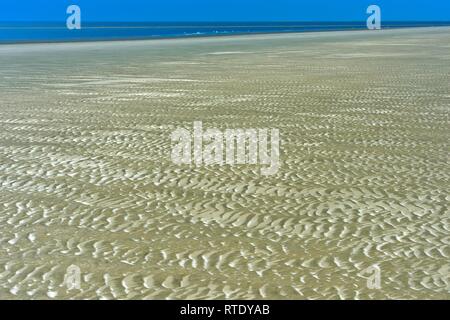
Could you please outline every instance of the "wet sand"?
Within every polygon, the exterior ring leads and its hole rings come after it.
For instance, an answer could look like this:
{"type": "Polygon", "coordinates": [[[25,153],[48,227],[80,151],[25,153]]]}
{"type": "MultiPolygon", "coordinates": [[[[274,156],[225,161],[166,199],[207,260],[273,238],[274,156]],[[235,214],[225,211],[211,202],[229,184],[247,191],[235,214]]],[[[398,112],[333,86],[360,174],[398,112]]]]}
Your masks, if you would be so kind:
{"type": "Polygon", "coordinates": [[[0,46],[0,298],[5,299],[319,299],[365,299],[372,298],[415,299],[450,299],[449,127],[450,87],[450,28],[267,35],[150,41],[12,45],[0,46]],[[172,164],[170,134],[176,127],[191,127],[194,120],[215,128],[278,128],[281,133],[281,168],[275,176],[260,176],[258,166],[193,167],[172,164]],[[77,265],[81,272],[81,289],[68,290],[64,282],[67,267],[77,265]],[[364,270],[376,264],[381,270],[381,289],[368,288],[364,270]]]}

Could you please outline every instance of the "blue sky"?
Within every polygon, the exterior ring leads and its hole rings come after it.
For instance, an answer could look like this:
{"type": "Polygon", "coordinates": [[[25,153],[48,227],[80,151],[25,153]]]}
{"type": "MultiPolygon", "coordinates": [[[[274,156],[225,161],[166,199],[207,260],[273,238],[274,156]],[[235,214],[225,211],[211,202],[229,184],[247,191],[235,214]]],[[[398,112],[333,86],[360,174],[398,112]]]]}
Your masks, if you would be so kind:
{"type": "Polygon", "coordinates": [[[216,0],[0,0],[0,21],[64,21],[67,16],[64,12],[69,4],[76,4],[81,6],[83,21],[109,21],[113,22],[134,21],[296,21],[361,21],[367,18],[365,11],[369,4],[378,4],[382,9],[382,17],[384,21],[450,21],[450,0],[375,0],[369,1],[361,0],[216,0]]]}

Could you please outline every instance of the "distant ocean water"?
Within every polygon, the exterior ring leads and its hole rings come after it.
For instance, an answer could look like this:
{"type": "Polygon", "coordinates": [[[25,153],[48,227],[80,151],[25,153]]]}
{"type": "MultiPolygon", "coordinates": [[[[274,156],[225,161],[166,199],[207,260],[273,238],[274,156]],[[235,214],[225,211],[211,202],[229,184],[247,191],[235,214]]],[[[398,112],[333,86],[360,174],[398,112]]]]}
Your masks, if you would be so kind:
{"type": "MultiPolygon", "coordinates": [[[[362,22],[250,22],[229,22],[211,23],[207,22],[177,23],[114,23],[96,22],[82,23],[82,30],[68,30],[63,22],[17,23],[10,23],[0,22],[0,43],[41,42],[82,41],[131,39],[146,39],[215,36],[223,35],[273,33],[352,30],[361,30],[366,28],[366,21],[362,22]]],[[[450,22],[385,22],[382,28],[422,27],[439,26],[449,26],[450,22]]]]}

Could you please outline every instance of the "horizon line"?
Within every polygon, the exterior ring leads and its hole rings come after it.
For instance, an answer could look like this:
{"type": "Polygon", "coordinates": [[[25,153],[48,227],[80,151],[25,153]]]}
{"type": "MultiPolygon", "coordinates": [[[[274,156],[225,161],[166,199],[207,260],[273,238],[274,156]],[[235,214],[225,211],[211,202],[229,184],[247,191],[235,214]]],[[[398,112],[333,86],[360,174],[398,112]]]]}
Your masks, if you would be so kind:
{"type": "MultiPolygon", "coordinates": [[[[120,20],[115,21],[109,20],[84,20],[83,23],[270,23],[337,23],[362,22],[366,22],[366,18],[361,20],[219,20],[215,21],[203,20],[178,20],[156,21],[142,21],[120,20]]],[[[57,23],[64,22],[67,20],[38,20],[34,21],[24,20],[12,20],[8,21],[4,20],[5,21],[0,21],[0,23],[57,23]]],[[[386,22],[409,22],[432,23],[450,23],[450,20],[409,20],[402,19],[398,20],[383,20],[386,22]]]]}

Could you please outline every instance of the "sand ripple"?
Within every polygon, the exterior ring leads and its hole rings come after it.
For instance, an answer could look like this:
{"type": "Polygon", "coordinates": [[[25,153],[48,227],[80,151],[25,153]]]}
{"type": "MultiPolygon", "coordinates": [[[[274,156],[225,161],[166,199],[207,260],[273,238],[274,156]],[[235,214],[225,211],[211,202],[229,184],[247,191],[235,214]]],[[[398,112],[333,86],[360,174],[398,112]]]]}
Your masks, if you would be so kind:
{"type": "Polygon", "coordinates": [[[354,32],[115,43],[0,46],[0,298],[78,299],[279,299],[450,298],[449,129],[449,77],[448,28],[415,30],[393,30],[376,33],[354,32]],[[190,126],[199,119],[206,127],[279,128],[282,136],[282,167],[275,177],[261,177],[256,167],[175,167],[170,160],[170,131],[179,126],[190,126]],[[376,263],[382,271],[382,289],[368,289],[362,271],[376,263]],[[73,263],[81,268],[81,290],[67,290],[64,284],[66,269],[73,263]]]}

